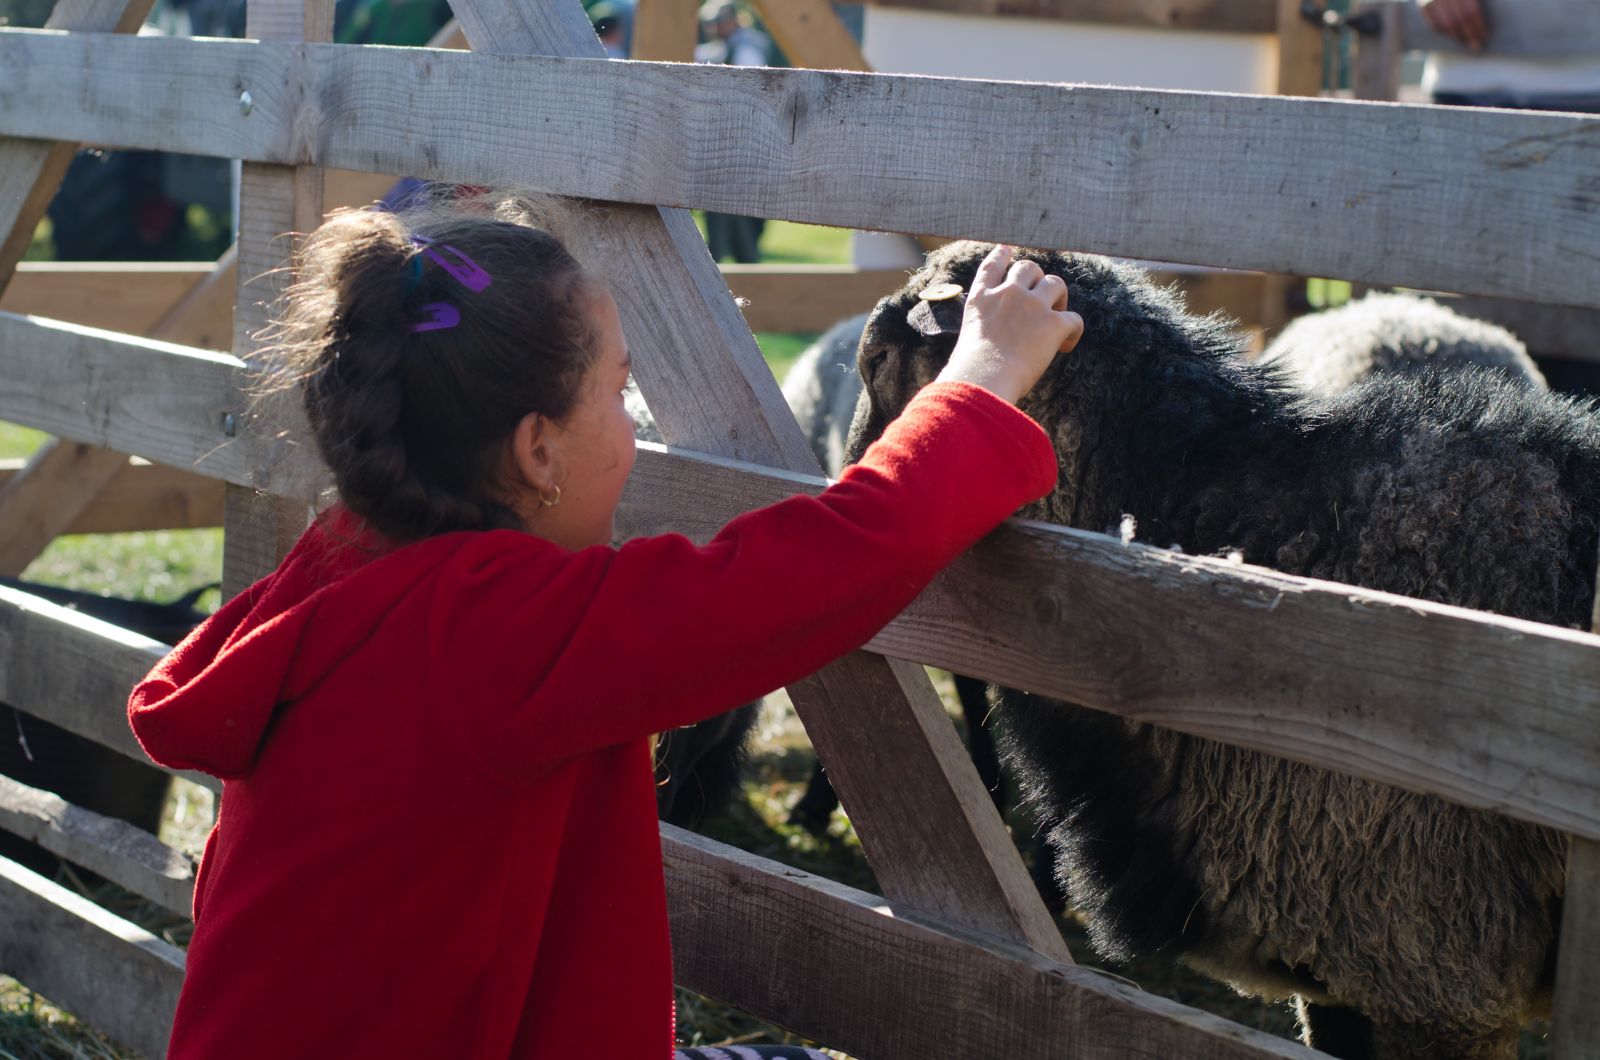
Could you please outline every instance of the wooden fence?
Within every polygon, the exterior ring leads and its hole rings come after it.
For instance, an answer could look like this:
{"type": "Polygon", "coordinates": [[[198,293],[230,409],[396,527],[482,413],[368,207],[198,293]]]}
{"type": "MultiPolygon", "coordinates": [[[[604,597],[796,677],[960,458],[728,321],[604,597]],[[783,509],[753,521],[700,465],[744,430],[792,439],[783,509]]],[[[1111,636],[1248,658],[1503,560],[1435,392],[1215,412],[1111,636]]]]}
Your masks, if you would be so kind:
{"type": "MultiPolygon", "coordinates": [[[[740,510],[820,485],[815,462],[684,206],[936,236],[993,238],[1142,257],[1600,308],[1600,217],[1587,206],[1600,157],[1600,121],[1569,116],[876,75],[605,62],[576,0],[455,0],[471,53],[330,46],[324,0],[255,0],[247,42],[131,38],[149,0],[59,0],[49,31],[0,31],[0,282],[4,282],[76,142],[240,157],[246,161],[231,354],[0,312],[0,417],[59,435],[61,462],[131,453],[223,483],[226,581],[234,588],[268,570],[306,519],[305,499],[325,473],[278,425],[247,414],[249,336],[280,279],[281,232],[308,229],[322,213],[323,167],[492,184],[511,180],[609,202],[575,238],[606,263],[634,349],[635,373],[672,449],[643,446],[623,511],[627,531],[705,533],[740,510]],[[1570,268],[1551,270],[1525,247],[1572,248],[1570,268]]],[[[1311,1056],[1305,1049],[1074,966],[926,679],[923,662],[1564,829],[1575,836],[1561,949],[1555,1051],[1565,1059],[1600,1051],[1600,718],[1596,636],[1120,543],[1094,534],[1032,524],[1007,526],[955,565],[868,647],[789,690],[847,806],[886,897],[880,899],[663,827],[680,981],[866,1059],[944,1055],[1264,1057],[1311,1056]],[[1133,639],[1148,649],[1134,660],[1108,647],[1133,639]]],[[[182,976],[182,953],[14,865],[0,864],[0,968],[134,1047],[160,1054],[182,976]]],[[[138,754],[122,714],[127,690],[163,652],[162,645],[9,590],[0,590],[0,699],[128,754],[138,754]]],[[[166,907],[185,912],[193,866],[146,834],[0,783],[0,821],[166,907]]],[[[175,339],[203,302],[230,294],[212,272],[148,330],[175,339]]],[[[119,455],[104,481],[137,473],[119,455]]],[[[29,476],[17,475],[0,500],[12,504],[29,476]]]]}
{"type": "MultiPolygon", "coordinates": [[[[1361,100],[1394,101],[1400,98],[1402,57],[1408,52],[1425,51],[1461,54],[1467,47],[1432,30],[1415,4],[1401,0],[1385,0],[1360,7],[1346,19],[1357,32],[1357,46],[1351,80],[1354,97],[1361,100]]],[[[1559,59],[1600,54],[1600,5],[1582,0],[1542,0],[1519,7],[1512,17],[1498,18],[1501,8],[1487,8],[1494,28],[1482,54],[1522,59],[1559,59]]],[[[1492,321],[1512,330],[1539,356],[1589,362],[1600,360],[1600,313],[1591,307],[1531,305],[1521,300],[1481,296],[1454,296],[1440,300],[1466,315],[1492,321]]],[[[1557,245],[1551,245],[1550,267],[1558,268],[1565,259],[1557,245]]]]}

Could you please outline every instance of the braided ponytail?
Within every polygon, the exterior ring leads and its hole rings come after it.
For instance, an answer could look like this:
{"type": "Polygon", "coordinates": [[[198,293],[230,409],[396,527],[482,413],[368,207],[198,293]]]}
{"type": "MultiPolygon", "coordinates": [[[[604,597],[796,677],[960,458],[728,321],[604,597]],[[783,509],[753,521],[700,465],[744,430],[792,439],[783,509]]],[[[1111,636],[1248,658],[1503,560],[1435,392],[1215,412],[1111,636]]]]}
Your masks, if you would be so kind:
{"type": "Polygon", "coordinates": [[[579,296],[588,280],[561,243],[504,205],[489,215],[476,202],[429,206],[400,215],[374,210],[339,211],[308,238],[296,261],[298,279],[282,300],[273,331],[281,381],[298,384],[313,437],[346,506],[391,540],[402,542],[456,530],[525,529],[497,481],[505,445],[516,423],[532,411],[560,420],[574,405],[590,362],[590,337],[579,296]],[[418,246],[419,238],[462,254],[495,280],[475,289],[418,246]],[[443,305],[449,309],[449,325],[417,328],[443,305]]]}

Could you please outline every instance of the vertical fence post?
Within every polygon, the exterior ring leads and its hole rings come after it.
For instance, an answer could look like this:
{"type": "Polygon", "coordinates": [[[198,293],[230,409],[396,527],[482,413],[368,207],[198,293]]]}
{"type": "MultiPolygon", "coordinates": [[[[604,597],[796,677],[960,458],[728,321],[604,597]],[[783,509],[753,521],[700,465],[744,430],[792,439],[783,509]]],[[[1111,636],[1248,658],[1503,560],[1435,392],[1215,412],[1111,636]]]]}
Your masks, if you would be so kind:
{"type": "MultiPolygon", "coordinates": [[[[293,252],[291,232],[310,232],[322,218],[323,176],[320,168],[245,163],[241,170],[233,347],[234,355],[247,359],[255,348],[255,335],[267,320],[267,308],[290,282],[283,265],[293,252]]],[[[259,493],[251,488],[228,485],[225,496],[224,521],[223,595],[227,599],[270,572],[309,522],[305,503],[259,493]]],[[[332,39],[333,0],[249,0],[246,35],[259,40],[325,42],[332,39]]],[[[239,105],[246,118],[253,103],[248,83],[241,90],[239,105]]]]}
{"type": "Polygon", "coordinates": [[[1364,32],[1358,35],[1352,75],[1352,87],[1354,98],[1363,100],[1392,101],[1398,100],[1403,49],[1403,25],[1399,5],[1385,1],[1362,11],[1377,20],[1377,32],[1364,32]]]}
{"type": "MultiPolygon", "coordinates": [[[[1588,1060],[1600,1054],[1600,842],[1571,835],[1563,906],[1552,1017],[1551,1056],[1556,1060],[1588,1060]]],[[[1591,632],[1600,628],[1600,582],[1591,619],[1591,632]]]]}
{"type": "Polygon", "coordinates": [[[632,59],[652,61],[692,62],[698,37],[698,0],[639,0],[635,11],[632,41],[632,59]]]}
{"type": "MultiPolygon", "coordinates": [[[[1322,91],[1324,62],[1324,36],[1321,28],[1305,20],[1300,14],[1301,0],[1277,0],[1277,27],[1278,57],[1277,94],[1284,95],[1318,97],[1322,91]]],[[[1304,289],[1304,278],[1269,273],[1263,279],[1260,323],[1266,341],[1291,318],[1290,298],[1293,291],[1304,289]]]]}

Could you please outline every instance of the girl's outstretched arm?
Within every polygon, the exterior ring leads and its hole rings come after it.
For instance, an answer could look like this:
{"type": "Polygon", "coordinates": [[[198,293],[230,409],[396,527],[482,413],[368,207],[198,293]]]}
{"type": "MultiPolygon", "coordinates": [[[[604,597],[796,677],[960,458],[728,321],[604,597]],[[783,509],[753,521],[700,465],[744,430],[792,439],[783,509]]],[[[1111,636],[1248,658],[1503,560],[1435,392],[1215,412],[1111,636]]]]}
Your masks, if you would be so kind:
{"type": "Polygon", "coordinates": [[[865,643],[914,598],[937,572],[1020,506],[1047,493],[1055,483],[1057,462],[1045,433],[1022,413],[977,385],[945,382],[926,387],[841,481],[817,497],[795,497],[737,518],[703,547],[675,534],[551,557],[551,546],[514,547],[463,549],[460,576],[442,580],[435,606],[455,621],[435,627],[430,670],[468,737],[495,771],[507,777],[527,775],[571,756],[704,719],[797,679],[865,643]]]}

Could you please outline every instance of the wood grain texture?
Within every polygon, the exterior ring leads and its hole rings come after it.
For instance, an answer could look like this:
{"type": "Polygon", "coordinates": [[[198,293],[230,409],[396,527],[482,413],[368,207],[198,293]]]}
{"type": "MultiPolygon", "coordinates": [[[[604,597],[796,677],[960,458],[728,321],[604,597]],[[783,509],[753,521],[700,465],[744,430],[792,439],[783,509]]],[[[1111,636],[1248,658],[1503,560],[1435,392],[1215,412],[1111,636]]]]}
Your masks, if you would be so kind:
{"type": "MultiPolygon", "coordinates": [[[[168,651],[168,646],[22,592],[0,586],[0,701],[137,760],[148,762],[127,724],[126,709],[129,692],[168,651]]],[[[198,772],[167,771],[218,791],[221,782],[198,772]]]]}
{"type": "Polygon", "coordinates": [[[1273,33],[1277,27],[1277,0],[866,0],[875,6],[986,16],[1018,16],[1119,25],[1248,33],[1273,33]]]}
{"type": "Polygon", "coordinates": [[[0,311],[40,316],[103,329],[144,334],[201,278],[210,274],[214,267],[209,263],[122,263],[28,262],[20,264],[11,282],[0,295],[0,311]]]}
{"type": "Polygon", "coordinates": [[[273,571],[311,522],[312,510],[305,502],[262,492],[245,486],[227,484],[224,491],[222,595],[225,600],[230,598],[273,571]]]}
{"type": "MultiPolygon", "coordinates": [[[[0,137],[0,216],[0,291],[4,290],[29,244],[79,146],[76,142],[48,142],[57,138],[46,137],[30,142],[0,137]]],[[[46,30],[135,34],[153,5],[153,0],[59,0],[45,24],[46,30]]]]}
{"type": "MultiPolygon", "coordinates": [[[[614,206],[580,217],[572,245],[588,252],[586,263],[611,282],[628,333],[651,336],[632,350],[635,376],[668,442],[813,472],[818,466],[689,214],[680,210],[614,206]]],[[[857,794],[847,807],[880,883],[896,899],[970,928],[1018,941],[1063,960],[1071,959],[967,756],[948,740],[932,753],[937,766],[923,781],[938,796],[897,785],[845,784],[857,794]],[[930,862],[922,858],[930,849],[941,855],[930,862]]],[[[887,710],[879,740],[926,755],[929,734],[950,725],[924,672],[857,652],[810,680],[789,687],[790,696],[828,768],[839,778],[874,776],[878,762],[871,748],[841,737],[858,695],[886,696],[904,706],[887,710]]],[[[454,8],[475,51],[596,55],[601,50],[578,4],[458,0],[454,8]]],[[[578,64],[621,72],[643,64],[578,64]]]]}
{"type": "Polygon", "coordinates": [[[767,29],[793,66],[820,69],[831,69],[867,72],[872,71],[854,39],[836,14],[829,0],[752,0],[752,4],[767,29]]]}
{"type": "Polygon", "coordinates": [[[1600,1052],[1600,844],[1591,839],[1574,839],[1570,850],[1563,907],[1551,1036],[1552,1060],[1588,1060],[1600,1052]]]}
{"type": "Polygon", "coordinates": [[[0,312],[0,419],[44,430],[57,435],[241,483],[250,483],[249,469],[260,459],[246,448],[259,448],[242,434],[235,439],[225,434],[224,419],[230,412],[241,418],[244,408],[237,361],[227,355],[0,312]]]}
{"type": "MultiPolygon", "coordinates": [[[[323,219],[324,173],[312,165],[283,166],[245,163],[241,173],[232,351],[251,374],[272,369],[273,353],[260,348],[272,309],[290,285],[297,241],[317,227],[323,219]]],[[[224,540],[222,592],[226,600],[272,572],[309,523],[309,509],[302,503],[254,489],[229,484],[224,491],[224,540]]],[[[327,42],[332,36],[333,0],[254,0],[247,8],[247,34],[259,40],[327,42]]],[[[257,438],[271,433],[264,428],[252,432],[257,438]]]]}
{"type": "Polygon", "coordinates": [[[902,269],[859,269],[850,265],[789,266],[785,265],[726,265],[721,266],[729,291],[740,301],[744,318],[752,331],[823,332],[841,319],[873,308],[878,300],[905,284],[908,273],[902,269]]]}
{"type": "Polygon", "coordinates": [[[0,972],[11,975],[98,1030],[152,1058],[164,1055],[184,971],[184,953],[135,925],[8,860],[0,858],[0,922],[7,926],[0,934],[0,972]]]}
{"type": "Polygon", "coordinates": [[[398,49],[52,36],[15,30],[0,35],[0,71],[27,70],[17,89],[0,98],[0,133],[107,136],[117,143],[487,183],[519,179],[562,194],[707,208],[823,224],[1006,240],[1142,258],[1599,306],[1600,212],[1593,209],[1593,174],[1600,165],[1600,120],[1578,116],[1479,109],[675,64],[598,64],[571,59],[398,49]],[[260,90],[251,116],[239,115],[237,84],[260,90]],[[290,78],[306,80],[304,94],[281,87],[290,78]],[[1544,266],[1552,256],[1571,264],[1557,271],[1544,266]]]}
{"type": "Polygon", "coordinates": [[[1398,99],[1401,79],[1401,59],[1405,49],[1402,39],[1402,12],[1399,6],[1386,3],[1373,7],[1370,16],[1378,25],[1374,32],[1361,34],[1355,37],[1356,50],[1351,77],[1351,85],[1355,99],[1361,100],[1392,101],[1398,99]]]}
{"type": "Polygon", "coordinates": [[[128,464],[128,455],[54,437],[35,452],[23,469],[0,488],[0,575],[16,577],[38,557],[56,536],[67,531],[101,492],[128,464]]]}
{"type": "MultiPolygon", "coordinates": [[[[25,471],[0,494],[0,573],[17,575],[80,513],[97,490],[116,475],[126,456],[57,440],[49,442],[25,471]]],[[[77,150],[77,143],[5,140],[0,140],[0,253],[0,292],[8,285],[77,150]]],[[[45,24],[48,30],[135,34],[152,6],[152,0],[61,0],[45,24]]]]}
{"type": "MultiPolygon", "coordinates": [[[[113,533],[169,529],[189,529],[220,526],[222,521],[222,483],[201,475],[137,459],[128,462],[120,473],[63,532],[67,534],[113,533]]],[[[27,462],[21,459],[0,459],[0,491],[20,473],[27,462]]]]}
{"type": "MultiPolygon", "coordinates": [[[[1276,28],[1277,58],[1276,93],[1283,96],[1318,97],[1322,91],[1325,55],[1325,42],[1322,30],[1300,17],[1300,0],[1277,0],[1277,23],[1276,28]]],[[[1273,274],[1262,277],[1259,286],[1260,303],[1251,315],[1251,322],[1261,328],[1265,340],[1282,328],[1293,316],[1291,301],[1298,292],[1303,290],[1305,281],[1299,276],[1273,274]]]]}
{"type": "MultiPolygon", "coordinates": [[[[953,567],[874,643],[881,650],[1155,722],[1600,837],[1600,740],[1590,706],[1600,695],[1592,670],[1593,638],[1589,635],[1117,543],[1099,535],[1033,525],[1009,527],[953,567]],[[1157,626],[1144,620],[1150,612],[1180,616],[1157,626]],[[1173,660],[1157,672],[1139,658],[1173,660]]],[[[704,538],[741,511],[820,484],[820,480],[644,446],[620,518],[627,534],[679,530],[704,538]]],[[[214,382],[196,376],[173,391],[190,396],[225,389],[232,373],[213,362],[214,382]]],[[[293,466],[270,469],[259,477],[292,479],[307,472],[293,466]]],[[[70,358],[45,358],[77,372],[70,358]]]]}
{"type": "Polygon", "coordinates": [[[1185,1060],[1323,1056],[1290,1042],[1172,1002],[1091,970],[1054,963],[1024,949],[928,923],[896,904],[664,825],[662,833],[677,977],[686,986],[714,997],[743,999],[778,1024],[866,1060],[902,1060],[909,1057],[1003,1057],[1007,1060],[1082,1058],[1181,1057],[1185,1060]],[[729,959],[726,947],[729,938],[770,940],[781,959],[758,961],[729,959]]]}
{"type": "Polygon", "coordinates": [[[1541,305],[1522,301],[1465,296],[1459,297],[1441,297],[1429,295],[1457,312],[1498,324],[1513,332],[1532,353],[1579,361],[1600,361],[1600,312],[1593,309],[1541,305]]]}
{"type": "Polygon", "coordinates": [[[701,0],[638,0],[635,10],[632,37],[632,58],[640,60],[688,63],[693,61],[698,35],[698,11],[701,0]]]}
{"type": "MultiPolygon", "coordinates": [[[[232,351],[234,329],[234,305],[237,289],[237,245],[229,247],[215,263],[207,266],[179,296],[164,303],[165,310],[150,327],[149,337],[207,350],[232,351]]],[[[127,328],[118,328],[108,323],[99,326],[115,330],[134,330],[127,328]]]]}
{"type": "Polygon", "coordinates": [[[36,843],[59,856],[101,876],[179,916],[191,916],[196,864],[183,853],[160,842],[150,833],[117,818],[107,817],[71,804],[51,792],[29,787],[0,775],[0,828],[36,843]]]}
{"type": "MultiPolygon", "coordinates": [[[[1264,751],[1600,838],[1600,725],[1592,705],[1600,699],[1599,636],[1135,545],[1125,546],[1114,538],[1042,524],[1010,522],[949,567],[869,648],[1148,722],[1264,751]]],[[[821,480],[672,454],[642,443],[618,523],[627,534],[675,530],[703,540],[737,512],[822,486],[821,480]]]]}

